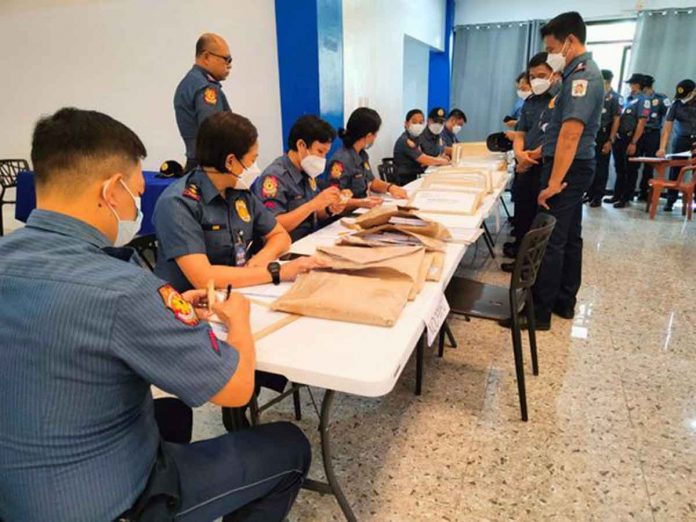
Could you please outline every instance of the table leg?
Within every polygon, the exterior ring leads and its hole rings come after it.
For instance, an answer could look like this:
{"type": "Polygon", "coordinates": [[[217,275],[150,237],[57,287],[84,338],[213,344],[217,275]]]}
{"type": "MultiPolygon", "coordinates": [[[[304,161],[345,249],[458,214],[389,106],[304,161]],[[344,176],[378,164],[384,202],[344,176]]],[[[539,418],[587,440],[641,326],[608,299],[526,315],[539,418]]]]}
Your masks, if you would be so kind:
{"type": "Polygon", "coordinates": [[[332,494],[336,499],[345,517],[348,522],[358,522],[344,494],[333,469],[331,443],[329,428],[331,410],[335,394],[334,390],[326,390],[322,403],[319,428],[321,441],[323,462],[327,483],[306,479],[302,488],[325,494],[332,494]]]}
{"type": "Polygon", "coordinates": [[[483,237],[490,254],[492,258],[495,258],[494,243],[487,226],[484,221],[482,224],[483,231],[484,229],[483,237]]]}
{"type": "Polygon", "coordinates": [[[423,368],[425,348],[427,344],[427,333],[428,332],[424,331],[417,345],[416,362],[416,378],[415,395],[420,396],[422,391],[423,368]]]}

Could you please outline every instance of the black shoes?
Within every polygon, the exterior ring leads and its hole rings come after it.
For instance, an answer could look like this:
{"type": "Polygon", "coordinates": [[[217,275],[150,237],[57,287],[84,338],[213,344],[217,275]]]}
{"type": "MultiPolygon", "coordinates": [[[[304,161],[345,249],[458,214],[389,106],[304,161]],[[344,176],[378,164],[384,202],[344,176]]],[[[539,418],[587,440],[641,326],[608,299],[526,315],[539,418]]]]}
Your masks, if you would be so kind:
{"type": "Polygon", "coordinates": [[[585,193],[582,200],[583,204],[592,201],[593,198],[590,195],[586,194],[585,193]]]}
{"type": "Polygon", "coordinates": [[[602,200],[600,199],[594,199],[590,202],[589,206],[593,208],[596,208],[601,206],[602,204],[602,200]]]}
{"type": "Polygon", "coordinates": [[[505,262],[507,263],[502,263],[500,267],[502,271],[508,273],[512,273],[514,269],[514,262],[505,262]]]}
{"type": "MultiPolygon", "coordinates": [[[[550,318],[547,320],[543,320],[537,317],[535,320],[535,331],[546,331],[550,330],[551,326],[550,318]]],[[[523,312],[518,315],[518,320],[520,327],[520,329],[524,330],[528,329],[528,325],[527,318],[526,314],[523,312]]],[[[499,322],[500,325],[506,328],[512,328],[512,318],[508,318],[500,321],[499,322]]]]}
{"type": "Polygon", "coordinates": [[[668,203],[664,206],[663,211],[666,212],[672,212],[673,210],[673,204],[668,203]]]}
{"type": "Polygon", "coordinates": [[[609,198],[606,198],[602,201],[605,203],[613,204],[619,202],[619,198],[615,196],[613,196],[609,198]]]}
{"type": "Polygon", "coordinates": [[[552,312],[556,315],[564,319],[568,319],[569,320],[573,319],[575,314],[574,307],[570,307],[558,305],[554,305],[552,312]]]}
{"type": "Polygon", "coordinates": [[[620,200],[612,205],[615,208],[624,208],[628,206],[629,206],[629,202],[625,200],[620,200]]]}
{"type": "Polygon", "coordinates": [[[514,259],[516,256],[518,251],[518,247],[513,243],[506,243],[503,247],[503,253],[505,257],[512,258],[514,259]]]}

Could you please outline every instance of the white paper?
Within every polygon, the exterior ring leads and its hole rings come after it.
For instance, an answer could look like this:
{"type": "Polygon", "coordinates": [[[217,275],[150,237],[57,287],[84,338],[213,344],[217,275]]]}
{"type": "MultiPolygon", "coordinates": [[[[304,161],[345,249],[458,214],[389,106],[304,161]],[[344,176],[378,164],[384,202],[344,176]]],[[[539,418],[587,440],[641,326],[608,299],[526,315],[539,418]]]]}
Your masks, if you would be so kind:
{"type": "Polygon", "coordinates": [[[688,151],[681,152],[668,154],[665,155],[666,158],[681,158],[688,159],[692,157],[691,151],[686,150],[688,151]]]}
{"type": "MultiPolygon", "coordinates": [[[[256,303],[251,303],[250,310],[250,320],[252,333],[256,334],[278,322],[290,314],[278,311],[274,311],[267,307],[256,303]]],[[[217,338],[227,340],[228,331],[227,327],[219,321],[214,314],[209,323],[217,338]]]]}
{"type": "Polygon", "coordinates": [[[426,320],[427,339],[428,347],[432,345],[437,335],[445,321],[450,311],[450,307],[443,292],[437,305],[426,320]]]}
{"type": "Polygon", "coordinates": [[[476,212],[477,194],[469,192],[456,192],[433,190],[419,190],[412,201],[412,205],[422,211],[472,214],[476,212]]]}
{"type": "Polygon", "coordinates": [[[244,295],[251,297],[274,298],[278,298],[285,294],[293,284],[292,282],[282,282],[278,285],[268,284],[247,287],[235,290],[244,295]]]}
{"type": "Polygon", "coordinates": [[[449,227],[448,229],[452,236],[449,242],[461,243],[469,245],[474,243],[480,237],[483,232],[482,228],[449,227]]]}
{"type": "Polygon", "coordinates": [[[411,218],[399,217],[395,216],[390,218],[389,223],[395,225],[402,225],[420,227],[424,227],[428,226],[428,223],[418,218],[411,218]]]}

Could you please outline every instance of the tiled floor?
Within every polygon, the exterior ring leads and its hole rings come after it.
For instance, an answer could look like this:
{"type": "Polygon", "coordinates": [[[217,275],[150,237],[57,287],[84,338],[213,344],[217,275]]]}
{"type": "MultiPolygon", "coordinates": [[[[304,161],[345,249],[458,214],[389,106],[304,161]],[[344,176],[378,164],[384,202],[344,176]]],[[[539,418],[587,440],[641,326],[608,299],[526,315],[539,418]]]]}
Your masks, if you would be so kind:
{"type": "MultiPolygon", "coordinates": [[[[334,414],[335,467],[359,521],[614,520],[696,521],[696,222],[686,224],[679,214],[660,214],[651,222],[636,204],[630,209],[621,211],[610,208],[586,209],[584,279],[575,321],[554,318],[552,331],[539,333],[541,375],[534,377],[526,366],[530,422],[520,422],[509,332],[489,322],[450,319],[460,347],[447,350],[443,360],[431,352],[426,357],[424,392],[420,398],[413,395],[414,365],[410,364],[392,393],[378,400],[339,395],[334,414]]],[[[291,521],[343,520],[333,497],[302,491],[290,516],[291,521]]],[[[486,255],[485,248],[470,249],[461,272],[487,281],[507,284],[507,278],[486,255]]],[[[312,475],[323,479],[316,418],[307,391],[303,391],[303,427],[315,449],[312,475]]],[[[223,433],[218,409],[208,405],[196,411],[195,436],[201,438],[223,433]]],[[[265,415],[264,421],[291,419],[291,403],[287,401],[265,415]]],[[[323,392],[312,390],[318,403],[323,392]]]]}

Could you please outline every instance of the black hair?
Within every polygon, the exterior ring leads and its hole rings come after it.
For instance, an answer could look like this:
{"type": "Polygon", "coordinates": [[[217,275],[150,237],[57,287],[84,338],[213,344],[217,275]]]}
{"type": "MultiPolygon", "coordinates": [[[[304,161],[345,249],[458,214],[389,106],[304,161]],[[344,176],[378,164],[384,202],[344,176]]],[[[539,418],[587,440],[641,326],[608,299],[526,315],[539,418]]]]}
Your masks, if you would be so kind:
{"type": "Polygon", "coordinates": [[[63,181],[75,182],[76,180],[61,180],[56,176],[62,171],[78,170],[87,176],[93,175],[94,170],[84,166],[86,162],[102,163],[107,160],[116,158],[134,165],[147,155],[145,146],[136,134],[127,126],[105,114],[95,111],[82,110],[75,108],[62,108],[52,115],[41,118],[37,123],[33,132],[31,156],[37,185],[63,181]]]}
{"type": "Polygon", "coordinates": [[[297,151],[297,142],[302,139],[308,148],[315,142],[326,143],[331,143],[336,137],[336,132],[329,123],[315,115],[304,115],[297,119],[290,130],[288,141],[289,150],[297,151]]]}
{"type": "Polygon", "coordinates": [[[515,83],[519,83],[520,81],[524,79],[528,81],[527,73],[526,71],[522,71],[516,78],[515,83]]]}
{"type": "Polygon", "coordinates": [[[460,109],[455,108],[450,111],[448,115],[448,119],[453,117],[459,119],[461,118],[466,124],[467,120],[465,113],[460,109]]]}
{"type": "Polygon", "coordinates": [[[419,109],[412,109],[408,111],[406,115],[405,121],[409,121],[414,115],[419,114],[424,115],[423,111],[419,109]]]}
{"type": "Polygon", "coordinates": [[[370,133],[377,133],[381,126],[382,121],[380,116],[375,110],[365,107],[361,107],[352,112],[347,122],[345,129],[341,128],[338,132],[338,136],[342,139],[344,146],[350,148],[358,141],[370,133]]]}
{"type": "Polygon", "coordinates": [[[548,56],[547,52],[542,51],[536,54],[529,60],[528,65],[527,71],[525,73],[528,81],[530,81],[529,73],[532,68],[544,65],[549,69],[549,71],[553,72],[553,70],[547,62],[548,56]]]}
{"type": "Polygon", "coordinates": [[[204,120],[199,129],[196,142],[196,157],[201,167],[212,167],[221,172],[228,172],[226,165],[226,160],[229,155],[233,154],[240,163],[242,158],[246,155],[257,140],[258,134],[256,127],[246,117],[227,111],[213,114],[204,120]]]}
{"type": "Polygon", "coordinates": [[[541,37],[551,36],[560,41],[566,40],[570,35],[574,35],[583,45],[586,40],[586,26],[583,19],[579,13],[573,11],[562,13],[554,18],[541,27],[540,31],[541,37]]]}
{"type": "Polygon", "coordinates": [[[195,52],[197,57],[204,53],[204,52],[208,50],[209,45],[213,39],[210,35],[206,33],[200,36],[196,43],[196,47],[195,52]]]}

